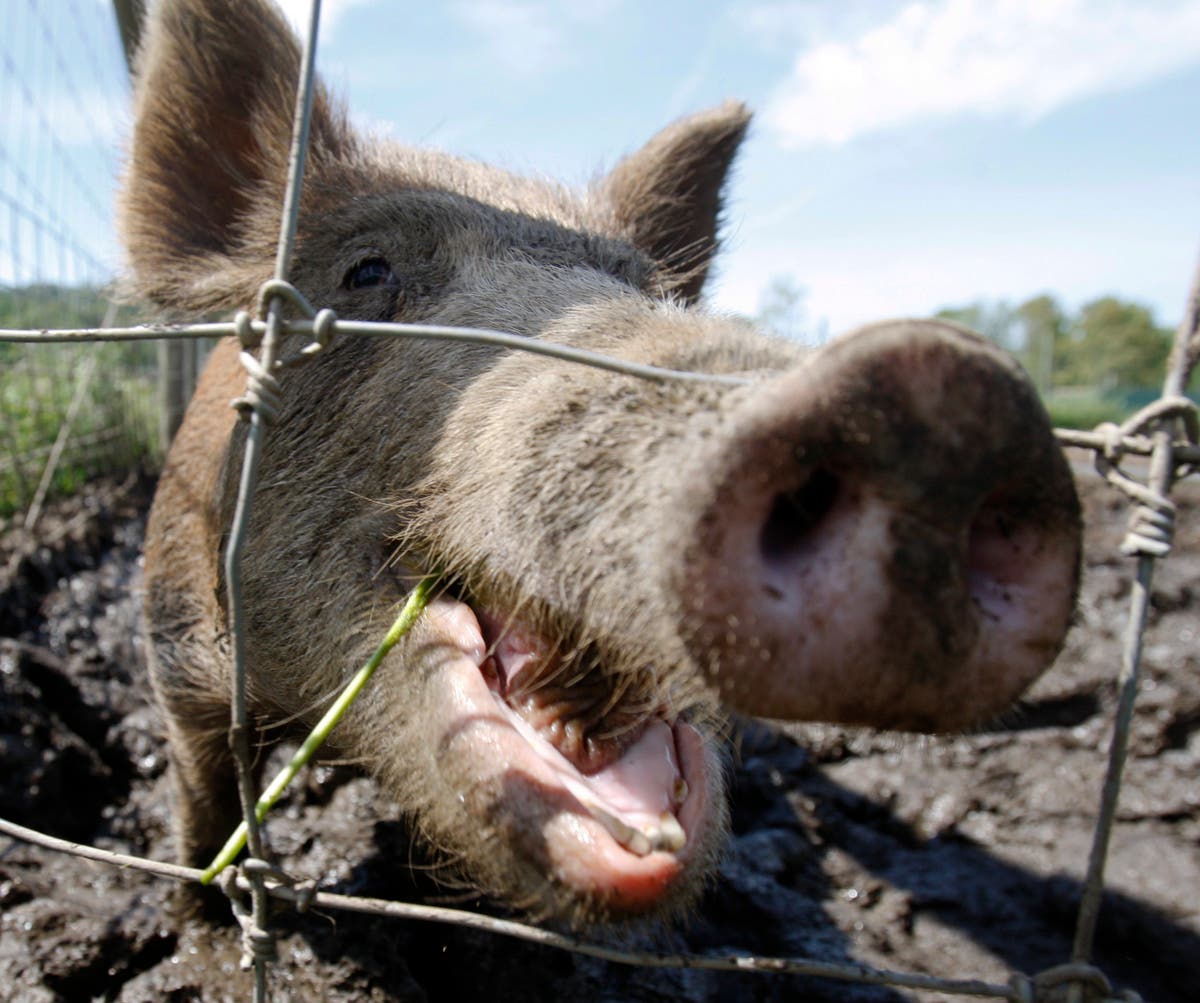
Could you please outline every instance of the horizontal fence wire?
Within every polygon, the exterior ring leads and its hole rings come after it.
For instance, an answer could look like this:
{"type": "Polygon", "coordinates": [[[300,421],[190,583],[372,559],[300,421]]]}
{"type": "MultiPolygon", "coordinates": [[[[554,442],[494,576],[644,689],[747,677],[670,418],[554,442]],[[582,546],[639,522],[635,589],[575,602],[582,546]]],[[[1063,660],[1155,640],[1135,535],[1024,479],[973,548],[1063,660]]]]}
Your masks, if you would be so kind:
{"type": "MultiPolygon", "coordinates": [[[[305,354],[313,354],[322,347],[316,337],[342,335],[387,339],[392,338],[457,342],[514,350],[653,381],[676,381],[738,386],[753,382],[750,377],[668,369],[629,361],[569,346],[492,329],[353,320],[331,317],[316,320],[314,316],[283,320],[281,330],[284,335],[314,338],[305,354]]],[[[251,345],[266,332],[266,321],[245,318],[237,320],[196,323],[155,323],[113,328],[0,329],[0,342],[35,344],[137,341],[172,339],[204,340],[232,336],[246,340],[249,331],[251,345]]],[[[1060,444],[1100,453],[1113,445],[1110,431],[1057,428],[1053,431],[1060,444]]],[[[1119,450],[1122,455],[1149,457],[1154,451],[1154,439],[1140,432],[1126,432],[1120,436],[1119,450]]],[[[1177,463],[1186,467],[1200,466],[1200,444],[1186,440],[1175,441],[1172,455],[1177,463]]],[[[282,361],[285,367],[300,361],[296,355],[282,361]]]]}
{"type": "MultiPolygon", "coordinates": [[[[350,320],[333,317],[327,319],[309,318],[282,320],[280,330],[284,336],[303,335],[315,338],[327,333],[382,338],[422,339],[474,344],[519,351],[649,380],[711,383],[734,386],[750,382],[746,377],[675,370],[632,362],[578,348],[496,330],[479,328],[350,320]]],[[[202,339],[236,336],[254,343],[267,332],[267,323],[261,319],[190,324],[151,324],[109,329],[0,329],[0,341],[19,343],[61,343],[103,341],[147,341],[168,338],[202,339]]],[[[310,346],[312,355],[322,346],[315,339],[310,346]]],[[[283,361],[286,367],[300,360],[293,357],[283,361]]]]}
{"type": "MultiPolygon", "coordinates": [[[[745,973],[807,975],[861,984],[888,985],[910,989],[1023,1002],[1024,985],[1016,980],[1005,986],[978,980],[954,980],[856,965],[828,963],[809,959],[730,954],[715,956],[626,951],[525,924],[462,910],[301,889],[270,869],[271,880],[263,881],[270,896],[281,901],[351,911],[377,916],[454,924],[621,964],[659,968],[694,968],[745,973]]],[[[202,870],[119,853],[64,840],[0,819],[0,833],[44,848],[111,865],[140,870],[180,882],[200,881],[202,870]]],[[[250,880],[239,874],[237,881],[238,890],[250,890],[250,880]]]]}

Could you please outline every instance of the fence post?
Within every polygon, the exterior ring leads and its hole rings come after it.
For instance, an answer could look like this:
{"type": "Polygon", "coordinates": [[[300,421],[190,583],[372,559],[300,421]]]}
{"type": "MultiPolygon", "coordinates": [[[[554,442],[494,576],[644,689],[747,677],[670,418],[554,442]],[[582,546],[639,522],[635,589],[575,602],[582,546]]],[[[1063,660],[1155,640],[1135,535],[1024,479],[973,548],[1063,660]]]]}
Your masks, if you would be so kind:
{"type": "Polygon", "coordinates": [[[178,339],[164,339],[158,342],[158,353],[159,440],[164,453],[168,449],[181,422],[195,377],[195,358],[191,346],[178,339]]]}

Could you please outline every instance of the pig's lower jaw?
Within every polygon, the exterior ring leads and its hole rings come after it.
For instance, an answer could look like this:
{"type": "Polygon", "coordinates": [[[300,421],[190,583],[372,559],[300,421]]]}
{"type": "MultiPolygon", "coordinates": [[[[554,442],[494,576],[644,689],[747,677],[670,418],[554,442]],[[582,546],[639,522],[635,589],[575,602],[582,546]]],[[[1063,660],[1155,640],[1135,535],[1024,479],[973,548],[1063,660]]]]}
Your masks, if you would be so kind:
{"type": "MultiPolygon", "coordinates": [[[[654,719],[602,765],[585,773],[504,699],[505,670],[498,671],[475,612],[463,602],[445,596],[430,604],[425,616],[449,655],[439,671],[438,731],[445,736],[440,748],[456,776],[465,774],[471,790],[459,792],[462,803],[479,817],[479,826],[533,866],[556,890],[554,897],[583,903],[578,912],[610,918],[668,911],[677,887],[712,840],[711,768],[701,734],[686,722],[654,719]]],[[[507,671],[520,671],[519,659],[509,649],[507,671]]]]}

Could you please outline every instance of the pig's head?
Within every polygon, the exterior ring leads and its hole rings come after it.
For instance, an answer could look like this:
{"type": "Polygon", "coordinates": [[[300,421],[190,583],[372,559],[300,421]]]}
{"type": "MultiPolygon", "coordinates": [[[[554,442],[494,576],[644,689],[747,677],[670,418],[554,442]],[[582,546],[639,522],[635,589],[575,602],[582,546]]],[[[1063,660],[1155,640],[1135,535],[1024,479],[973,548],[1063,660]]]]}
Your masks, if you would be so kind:
{"type": "MultiPolygon", "coordinates": [[[[479,887],[533,913],[577,921],[674,911],[691,900],[709,870],[726,823],[718,702],[758,715],[924,729],[957,728],[1002,710],[1058,652],[1072,609],[1079,551],[1078,508],[1068,472],[1032,388],[1013,362],[978,337],[945,323],[911,321],[871,326],[812,354],[696,308],[713,252],[725,178],[749,119],[741,105],[729,104],[673,124],[582,194],[442,155],[362,139],[321,92],[316,103],[292,280],[310,300],[348,318],[493,327],[678,369],[745,376],[744,384],[652,382],[472,345],[343,338],[315,362],[287,373],[285,413],[269,437],[243,563],[253,701],[262,720],[307,719],[378,641],[413,578],[437,570],[444,590],[415,630],[391,655],[334,740],[341,754],[366,761],[434,847],[479,887]]],[[[271,273],[291,127],[298,47],[278,13],[255,2],[163,0],[152,17],[140,66],[136,132],[125,187],[125,231],[137,288],[160,304],[188,312],[248,306],[271,273]]],[[[243,436],[225,406],[240,382],[227,345],[210,365],[165,472],[147,547],[148,616],[159,656],[156,684],[182,743],[202,689],[217,703],[224,683],[182,662],[225,628],[218,548],[231,513],[243,436]],[[211,570],[183,573],[197,547],[211,570]]],[[[185,856],[207,851],[184,831],[185,856]]]]}

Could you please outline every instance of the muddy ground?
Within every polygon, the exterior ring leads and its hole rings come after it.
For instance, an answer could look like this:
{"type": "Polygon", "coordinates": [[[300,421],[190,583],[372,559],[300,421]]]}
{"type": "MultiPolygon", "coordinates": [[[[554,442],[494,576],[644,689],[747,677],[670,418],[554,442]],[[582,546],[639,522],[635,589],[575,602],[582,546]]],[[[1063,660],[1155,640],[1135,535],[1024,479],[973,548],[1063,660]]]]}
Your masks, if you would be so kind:
{"type": "MultiPolygon", "coordinates": [[[[742,728],[734,794],[734,836],[719,879],[687,928],[655,942],[690,951],[802,955],[1003,984],[1011,970],[1034,972],[1067,960],[1108,739],[1132,563],[1117,553],[1127,509],[1114,494],[1085,478],[1088,531],[1087,567],[1078,625],[1060,662],[1002,724],[967,737],[926,739],[817,727],[779,731],[748,723],[742,728]]],[[[164,748],[148,694],[138,631],[139,554],[149,482],[103,483],[45,513],[34,539],[12,529],[0,535],[0,815],[58,836],[170,860],[164,748]]],[[[1177,488],[1183,514],[1175,550],[1156,577],[1142,691],[1098,934],[1097,961],[1115,984],[1162,1003],[1200,998],[1200,484],[1177,488]]],[[[280,960],[270,977],[275,1000],[365,1001],[469,999],[484,991],[495,999],[897,1001],[945,998],[796,977],[630,969],[459,928],[335,914],[281,917],[280,960]]],[[[237,929],[181,921],[173,910],[171,882],[34,848],[0,836],[0,998],[19,1001],[249,1000],[249,978],[239,970],[237,929]]],[[[291,873],[323,877],[335,891],[384,897],[438,896],[436,887],[409,874],[410,844],[395,811],[364,778],[325,768],[313,772],[270,825],[270,840],[291,873]]]]}

